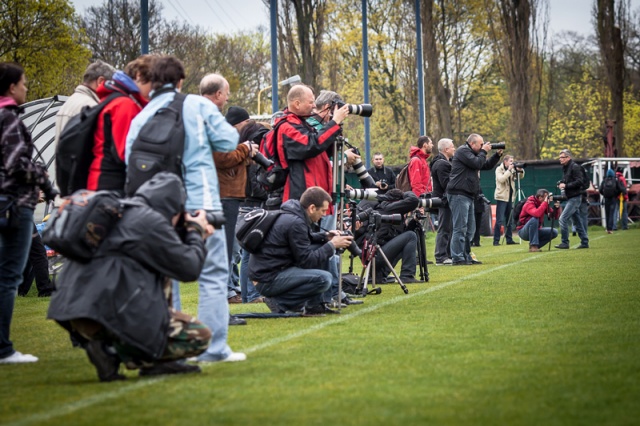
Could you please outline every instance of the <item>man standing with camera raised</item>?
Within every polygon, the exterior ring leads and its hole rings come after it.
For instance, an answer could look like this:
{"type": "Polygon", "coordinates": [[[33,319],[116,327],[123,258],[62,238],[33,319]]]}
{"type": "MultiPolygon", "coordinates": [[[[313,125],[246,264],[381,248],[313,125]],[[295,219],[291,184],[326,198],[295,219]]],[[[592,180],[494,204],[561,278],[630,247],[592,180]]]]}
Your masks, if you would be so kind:
{"type": "Polygon", "coordinates": [[[573,223],[582,243],[576,248],[581,249],[589,248],[589,241],[586,227],[587,223],[586,216],[587,216],[588,204],[586,198],[586,187],[588,182],[585,182],[585,174],[581,166],[573,161],[571,152],[567,149],[563,149],[560,153],[559,158],[560,162],[563,167],[563,179],[558,183],[558,187],[565,195],[567,200],[559,220],[561,237],[561,244],[556,245],[555,248],[562,249],[569,249],[569,220],[572,219],[573,223]]]}
{"type": "Polygon", "coordinates": [[[451,253],[454,266],[461,265],[481,264],[482,262],[472,259],[470,253],[470,243],[475,232],[474,205],[474,199],[479,190],[479,170],[489,170],[497,164],[503,151],[504,145],[490,158],[486,158],[487,153],[493,148],[492,143],[485,143],[482,137],[478,134],[471,134],[468,138],[466,144],[458,148],[453,156],[451,173],[447,189],[447,197],[452,214],[453,230],[451,242],[451,253]]]}
{"type": "Polygon", "coordinates": [[[513,231],[513,223],[517,222],[518,218],[512,218],[512,205],[516,195],[515,180],[524,178],[524,172],[523,168],[516,167],[512,155],[506,155],[503,160],[502,164],[497,167],[495,171],[495,175],[496,187],[494,195],[496,202],[496,220],[494,228],[494,235],[493,246],[500,246],[501,227],[505,223],[505,237],[507,245],[517,244],[513,239],[512,235],[513,231]]]}

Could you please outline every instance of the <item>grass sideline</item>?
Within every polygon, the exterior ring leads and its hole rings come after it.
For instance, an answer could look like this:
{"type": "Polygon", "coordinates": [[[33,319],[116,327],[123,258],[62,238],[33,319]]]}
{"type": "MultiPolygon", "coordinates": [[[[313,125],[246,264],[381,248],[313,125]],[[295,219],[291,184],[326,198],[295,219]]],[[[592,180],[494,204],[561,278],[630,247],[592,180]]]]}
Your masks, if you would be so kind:
{"type": "MultiPolygon", "coordinates": [[[[248,352],[247,362],[205,366],[199,375],[143,379],[128,371],[127,382],[100,384],[83,351],[70,348],[69,339],[60,327],[44,319],[49,300],[33,297],[17,298],[12,327],[12,339],[19,350],[40,356],[38,364],[0,366],[0,425],[119,424],[255,424],[282,425],[497,424],[548,425],[581,424],[637,424],[640,413],[640,230],[636,228],[608,236],[599,226],[590,230],[591,249],[528,253],[528,245],[494,247],[483,237],[482,247],[473,249],[484,265],[461,267],[429,267],[430,283],[408,285],[410,293],[405,296],[397,284],[384,284],[382,294],[367,296],[365,304],[344,309],[339,317],[251,320],[246,327],[231,327],[229,341],[234,350],[248,352]]],[[[196,313],[197,286],[183,283],[181,293],[186,312],[196,313]]],[[[231,305],[232,312],[267,311],[265,305],[231,305]]],[[[433,241],[430,234],[426,249],[432,259],[433,241]]]]}

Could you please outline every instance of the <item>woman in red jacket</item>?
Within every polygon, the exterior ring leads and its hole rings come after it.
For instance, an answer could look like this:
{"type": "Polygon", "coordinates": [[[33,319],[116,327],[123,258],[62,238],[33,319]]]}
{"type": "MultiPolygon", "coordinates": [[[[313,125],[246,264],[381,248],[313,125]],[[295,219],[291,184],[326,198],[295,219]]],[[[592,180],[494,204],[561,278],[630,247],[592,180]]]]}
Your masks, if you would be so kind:
{"type": "Polygon", "coordinates": [[[119,71],[114,74],[113,79],[105,82],[98,87],[97,92],[101,102],[114,93],[119,93],[123,95],[111,100],[101,113],[95,133],[93,150],[94,158],[90,167],[87,185],[88,190],[115,190],[124,191],[126,176],[126,166],[124,160],[125,144],[131,121],[142,109],[148,102],[151,89],[151,69],[157,56],[151,55],[143,55],[128,64],[123,71],[119,71]]]}

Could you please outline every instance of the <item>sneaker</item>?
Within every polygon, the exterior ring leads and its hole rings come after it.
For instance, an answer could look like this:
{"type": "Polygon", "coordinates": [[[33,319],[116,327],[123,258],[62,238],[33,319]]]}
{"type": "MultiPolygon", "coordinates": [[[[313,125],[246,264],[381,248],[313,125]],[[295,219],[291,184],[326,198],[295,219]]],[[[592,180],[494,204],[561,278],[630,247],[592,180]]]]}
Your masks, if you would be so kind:
{"type": "Polygon", "coordinates": [[[478,260],[474,258],[472,258],[472,261],[471,259],[470,264],[474,265],[478,265],[483,264],[483,262],[478,260]]]}
{"type": "Polygon", "coordinates": [[[587,244],[581,244],[576,248],[579,249],[588,249],[589,247],[589,245],[587,244]]]}
{"type": "Polygon", "coordinates": [[[223,359],[213,359],[209,358],[206,354],[196,357],[192,357],[187,360],[193,362],[208,364],[222,362],[238,362],[247,360],[246,354],[238,352],[232,352],[230,355],[223,359]]]}
{"type": "Polygon", "coordinates": [[[364,301],[357,299],[353,299],[349,297],[344,297],[341,302],[344,304],[349,305],[356,305],[363,304],[364,302],[364,301]]]}
{"type": "Polygon", "coordinates": [[[237,316],[231,315],[230,314],[228,326],[232,326],[245,325],[247,324],[247,321],[245,319],[236,317],[237,316]]]}
{"type": "Polygon", "coordinates": [[[247,303],[263,303],[265,298],[263,297],[258,297],[254,299],[253,299],[247,303]]]}
{"type": "Polygon", "coordinates": [[[553,246],[558,249],[570,249],[569,244],[565,243],[563,243],[553,246]]]}
{"type": "Polygon", "coordinates": [[[190,365],[182,362],[176,361],[170,362],[161,362],[149,367],[144,367],[140,368],[139,373],[140,376],[151,376],[164,375],[177,374],[200,373],[201,371],[200,366],[190,365]]]}
{"type": "Polygon", "coordinates": [[[531,245],[529,249],[529,252],[539,252],[541,251],[539,247],[534,245],[531,245]]]}
{"type": "Polygon", "coordinates": [[[38,358],[32,355],[28,354],[23,354],[20,352],[16,351],[11,355],[0,359],[0,364],[11,364],[26,363],[30,363],[37,362],[38,358]]]}
{"type": "Polygon", "coordinates": [[[436,266],[448,266],[452,265],[453,262],[452,259],[448,258],[441,262],[436,261],[436,266]]]}
{"type": "Polygon", "coordinates": [[[247,357],[245,353],[236,352],[232,352],[229,356],[221,360],[220,362],[239,362],[244,361],[248,358],[247,357]]]}
{"type": "Polygon", "coordinates": [[[334,299],[330,302],[326,303],[326,306],[331,309],[333,309],[346,308],[348,304],[340,303],[335,299],[334,299]]]}

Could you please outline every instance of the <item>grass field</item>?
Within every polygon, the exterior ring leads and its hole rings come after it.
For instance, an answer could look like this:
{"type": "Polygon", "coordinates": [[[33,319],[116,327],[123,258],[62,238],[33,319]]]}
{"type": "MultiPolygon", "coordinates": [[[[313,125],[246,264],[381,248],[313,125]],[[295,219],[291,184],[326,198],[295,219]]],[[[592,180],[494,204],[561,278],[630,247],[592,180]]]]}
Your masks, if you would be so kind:
{"type": "MultiPolygon", "coordinates": [[[[248,326],[231,327],[229,341],[234,350],[247,352],[247,362],[204,366],[202,374],[146,379],[128,371],[128,381],[100,384],[83,351],[71,348],[68,337],[58,325],[44,319],[49,300],[30,297],[17,299],[11,337],[17,349],[40,356],[40,363],[0,367],[0,424],[21,425],[117,424],[234,425],[385,425],[462,424],[485,425],[635,425],[640,424],[640,228],[608,235],[598,227],[590,228],[591,249],[528,253],[528,245],[491,247],[491,239],[482,239],[483,246],[474,250],[483,265],[460,267],[429,267],[430,282],[410,285],[406,296],[397,284],[385,284],[381,295],[368,295],[364,305],[345,308],[338,317],[249,320],[248,326]]],[[[197,295],[196,285],[182,285],[183,310],[195,314],[197,295]]],[[[232,312],[267,311],[265,305],[232,305],[232,312]]],[[[434,237],[429,234],[428,251],[432,259],[434,237]]]]}

